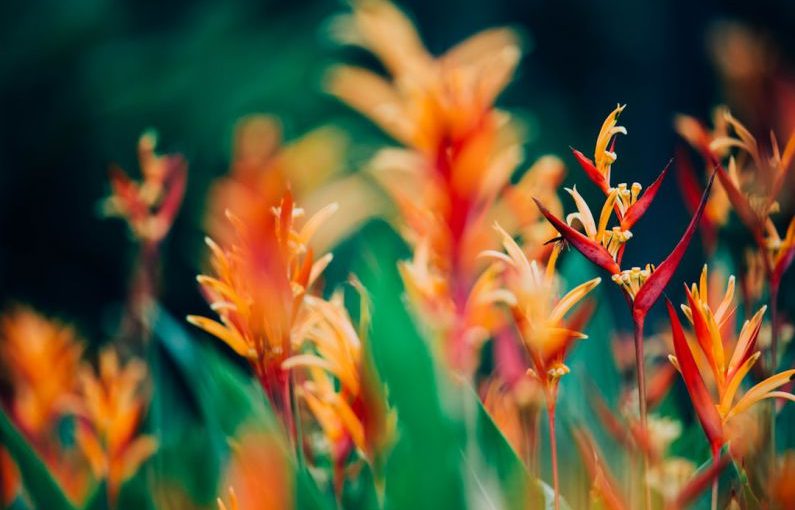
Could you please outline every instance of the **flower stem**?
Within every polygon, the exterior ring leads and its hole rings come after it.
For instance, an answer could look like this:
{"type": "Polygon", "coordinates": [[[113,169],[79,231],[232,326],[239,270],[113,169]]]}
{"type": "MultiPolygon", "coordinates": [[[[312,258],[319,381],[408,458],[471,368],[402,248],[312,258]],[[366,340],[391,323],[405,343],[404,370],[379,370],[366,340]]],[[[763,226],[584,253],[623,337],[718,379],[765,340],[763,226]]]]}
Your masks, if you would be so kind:
{"type": "MultiPolygon", "coordinates": [[[[636,359],[636,366],[639,412],[639,416],[642,433],[645,434],[647,430],[647,405],[646,394],[645,371],[644,348],[643,337],[644,317],[640,316],[633,316],[634,332],[634,340],[636,359]]],[[[650,491],[647,483],[648,463],[648,457],[645,452],[642,452],[643,460],[643,464],[641,476],[641,485],[643,489],[644,497],[644,509],[651,509],[651,500],[650,491]]]]}
{"type": "Polygon", "coordinates": [[[557,445],[555,423],[555,415],[556,403],[554,397],[548,397],[547,413],[549,424],[549,431],[551,452],[551,456],[553,476],[554,502],[554,506],[555,510],[559,510],[560,506],[559,475],[558,477],[558,464],[557,445]]]}
{"type": "Polygon", "coordinates": [[[769,296],[771,315],[771,362],[770,373],[772,374],[776,373],[778,362],[777,352],[778,348],[778,306],[779,282],[771,282],[769,296]]]}
{"type": "MultiPolygon", "coordinates": [[[[714,478],[712,485],[712,489],[711,510],[717,510],[718,496],[719,477],[717,474],[714,478]]],[[[719,458],[719,449],[713,447],[712,455],[713,461],[713,465],[717,465],[719,458]]]]}

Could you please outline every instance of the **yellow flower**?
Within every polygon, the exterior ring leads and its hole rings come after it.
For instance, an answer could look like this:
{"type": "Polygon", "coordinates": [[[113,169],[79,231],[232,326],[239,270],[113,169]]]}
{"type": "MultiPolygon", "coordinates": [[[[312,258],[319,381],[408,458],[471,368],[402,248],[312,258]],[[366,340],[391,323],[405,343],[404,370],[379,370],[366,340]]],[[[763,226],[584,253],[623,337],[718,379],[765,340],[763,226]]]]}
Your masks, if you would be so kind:
{"type": "Polygon", "coordinates": [[[580,225],[588,238],[595,242],[600,244],[606,249],[613,259],[617,261],[619,256],[619,251],[626,242],[632,238],[632,231],[624,230],[618,225],[608,229],[607,226],[621,190],[612,188],[601,210],[598,225],[595,221],[594,217],[586,201],[577,191],[576,187],[564,189],[573,197],[578,211],[567,215],[566,221],[569,226],[580,225]]]}
{"type": "Polygon", "coordinates": [[[518,37],[509,29],[491,29],[477,34],[437,58],[426,50],[410,21],[390,2],[379,0],[353,1],[353,13],[339,19],[333,27],[341,39],[371,51],[386,67],[387,77],[359,68],[338,65],[330,74],[328,88],[332,94],[367,116],[406,147],[380,150],[369,164],[369,171],[398,207],[397,228],[415,251],[412,261],[401,263],[400,270],[413,309],[430,329],[435,350],[458,372],[471,374],[478,365],[480,345],[494,333],[487,328],[495,322],[468,297],[483,268],[477,256],[481,251],[499,247],[499,239],[488,225],[498,220],[513,233],[519,231],[540,246],[532,256],[541,259],[550,251],[543,244],[553,232],[528,205],[527,194],[531,192],[558,202],[554,192],[564,170],[558,158],[543,158],[515,185],[510,185],[511,176],[522,158],[520,135],[510,117],[493,106],[496,98],[509,81],[521,55],[518,37]]]}
{"type": "Polygon", "coordinates": [[[483,254],[494,259],[503,272],[504,288],[496,289],[487,299],[505,304],[510,308],[524,345],[531,359],[535,375],[545,388],[556,385],[558,379],[570,371],[563,363],[573,341],[587,337],[577,329],[584,325],[581,316],[566,322],[565,315],[601,282],[601,278],[595,278],[579,285],[560,297],[559,292],[560,283],[555,268],[559,246],[555,248],[544,270],[534,261],[529,261],[520,247],[508,233],[495,224],[502,237],[504,252],[488,251],[483,254]]]}
{"type": "Polygon", "coordinates": [[[622,113],[626,106],[618,105],[607,117],[603,123],[596,141],[594,152],[594,163],[598,172],[602,175],[609,187],[611,166],[617,159],[617,155],[613,149],[609,145],[617,134],[622,134],[626,135],[627,131],[625,127],[617,125],[619,115],[622,113]]]}
{"type": "Polygon", "coordinates": [[[121,483],[133,476],[143,462],[155,452],[157,445],[154,437],[136,434],[146,409],[147,401],[143,388],[146,375],[146,366],[142,361],[134,359],[121,366],[117,352],[112,348],[107,348],[100,353],[98,372],[87,366],[80,371],[80,389],[73,406],[78,419],[76,431],[76,442],[87,458],[95,476],[106,480],[111,506],[116,499],[121,483]]]}

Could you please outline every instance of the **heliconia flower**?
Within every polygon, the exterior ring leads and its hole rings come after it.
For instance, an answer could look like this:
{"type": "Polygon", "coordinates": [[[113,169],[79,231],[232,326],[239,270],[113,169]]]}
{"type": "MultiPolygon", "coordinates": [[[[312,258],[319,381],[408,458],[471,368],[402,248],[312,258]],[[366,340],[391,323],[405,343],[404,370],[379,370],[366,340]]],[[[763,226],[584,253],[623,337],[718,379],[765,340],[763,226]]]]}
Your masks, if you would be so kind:
{"type": "Polygon", "coordinates": [[[105,210],[107,214],[121,217],[125,219],[134,235],[139,239],[154,244],[159,243],[169,231],[179,210],[185,190],[187,175],[187,165],[180,155],[157,155],[154,151],[157,139],[153,132],[147,132],[139,138],[138,151],[139,163],[143,179],[140,183],[133,182],[124,171],[117,167],[111,167],[110,178],[112,193],[105,203],[105,210]]]}
{"type": "Polygon", "coordinates": [[[55,421],[62,412],[63,401],[75,387],[84,346],[72,328],[59,322],[45,318],[29,308],[19,307],[4,314],[0,319],[0,352],[4,369],[9,376],[12,390],[11,409],[14,421],[34,443],[46,442],[55,421]]]}
{"type": "MultiPolygon", "coordinates": [[[[0,358],[4,372],[8,377],[10,396],[9,402],[12,418],[45,463],[66,493],[73,501],[82,502],[90,487],[90,475],[87,465],[77,449],[64,444],[60,439],[58,425],[78,384],[78,373],[84,346],[72,328],[57,321],[46,318],[29,308],[17,307],[5,313],[0,319],[0,358]]],[[[0,477],[3,482],[7,481],[7,469],[0,477]]],[[[0,449],[0,462],[4,455],[0,449]]]]}
{"type": "Polygon", "coordinates": [[[784,185],[795,158],[795,134],[791,135],[782,152],[775,136],[771,133],[771,154],[763,154],[760,145],[748,129],[744,126],[724,107],[716,111],[716,132],[710,133],[703,125],[688,117],[680,116],[677,123],[680,134],[699,151],[711,165],[721,165],[722,170],[718,175],[721,183],[733,208],[742,221],[757,238],[760,245],[770,215],[778,211],[777,199],[784,185]],[[728,157],[728,164],[724,166],[721,162],[728,157]]]}
{"type": "Polygon", "coordinates": [[[152,436],[136,434],[146,411],[147,401],[144,385],[146,374],[146,366],[141,360],[133,359],[122,365],[114,348],[107,348],[100,353],[98,371],[86,366],[80,370],[80,388],[70,407],[78,417],[75,434],[76,442],[88,460],[95,476],[106,481],[110,505],[114,505],[121,484],[135,474],[139,468],[157,449],[157,443],[152,436]]]}
{"type": "Polygon", "coordinates": [[[762,307],[751,319],[745,322],[732,348],[728,350],[727,331],[734,313],[734,277],[730,278],[725,295],[717,304],[709,304],[707,292],[707,269],[705,265],[699,284],[686,289],[688,303],[683,310],[693,326],[700,354],[706,361],[710,372],[704,373],[705,368],[699,366],[694,355],[693,347],[687,342],[676,312],[668,301],[669,314],[672,326],[675,354],[671,360],[683,376],[700,421],[714,450],[720,448],[726,440],[724,427],[728,421],[764,398],[783,398],[795,401],[795,395],[776,390],[790,381],[795,374],[795,370],[784,371],[759,383],[747,391],[738,399],[738,392],[743,380],[760,356],[755,347],[766,307],[762,307]],[[712,392],[708,389],[705,378],[713,383],[714,388],[712,392]]]}
{"type": "Polygon", "coordinates": [[[314,233],[336,209],[335,204],[331,204],[306,221],[299,230],[294,223],[304,212],[295,207],[289,192],[282,198],[279,206],[267,210],[263,207],[255,221],[246,225],[230,213],[230,220],[235,226],[239,238],[236,243],[221,247],[208,238],[213,276],[201,275],[196,277],[213,309],[218,315],[221,322],[196,315],[187,316],[188,321],[226,343],[239,355],[245,357],[250,363],[277,412],[286,413],[290,407],[284,393],[288,387],[287,374],[281,367],[282,362],[291,355],[294,332],[300,323],[304,299],[331,260],[331,253],[316,259],[309,244],[314,233]]]}
{"type": "Polygon", "coordinates": [[[559,283],[555,268],[559,247],[555,248],[545,268],[541,268],[535,260],[529,261],[515,240],[496,224],[495,228],[502,235],[504,252],[485,251],[483,255],[493,259],[503,274],[504,288],[495,290],[489,298],[492,302],[501,303],[508,306],[519,330],[520,336],[532,362],[534,375],[546,390],[555,390],[560,377],[569,372],[564,360],[574,341],[587,337],[576,328],[582,327],[581,318],[574,324],[564,318],[591,291],[601,282],[601,278],[595,278],[577,286],[563,296],[559,296],[559,283]]]}
{"type": "Polygon", "coordinates": [[[364,322],[357,331],[344,305],[342,293],[336,292],[329,301],[311,296],[306,297],[306,318],[296,340],[307,344],[311,349],[286,359],[282,365],[284,369],[304,369],[307,377],[299,386],[297,393],[304,400],[320,426],[331,449],[336,493],[340,495],[345,477],[345,464],[354,447],[378,471],[384,454],[394,438],[396,416],[387,406],[383,385],[378,379],[368,351],[360,335],[368,331],[369,307],[363,287],[354,279],[360,294],[364,322]]]}
{"type": "Polygon", "coordinates": [[[563,221],[556,217],[536,199],[536,204],[541,212],[556,228],[563,238],[593,263],[610,272],[613,280],[622,287],[632,301],[633,316],[643,318],[662,293],[673,275],[697,227],[704,209],[714,177],[714,173],[705,190],[698,208],[677,244],[664,261],[655,267],[650,265],[645,269],[637,268],[622,272],[616,259],[620,257],[620,248],[615,257],[598,239],[600,234],[604,236],[606,231],[601,227],[609,221],[603,217],[609,213],[603,209],[598,228],[594,223],[593,217],[581,197],[572,190],[580,210],[574,218],[586,225],[586,234],[581,233],[563,221]],[[589,229],[594,235],[594,239],[588,237],[589,229]]]}
{"type": "Polygon", "coordinates": [[[381,0],[355,0],[352,14],[338,18],[332,29],[340,39],[369,50],[385,65],[387,77],[359,68],[338,65],[329,75],[327,88],[331,93],[372,120],[405,147],[380,150],[367,168],[397,206],[396,227],[415,252],[413,260],[401,263],[400,270],[413,310],[429,328],[433,350],[456,372],[472,375],[478,366],[481,344],[496,333],[480,322],[482,307],[475,311],[469,295],[484,266],[477,254],[499,246],[499,238],[489,226],[499,220],[506,229],[539,241],[533,256],[543,260],[550,251],[543,243],[552,232],[540,219],[538,213],[526,207],[526,194],[530,192],[549,199],[550,207],[557,211],[554,189],[564,170],[557,158],[543,158],[514,186],[510,179],[522,158],[520,132],[508,114],[494,107],[494,102],[512,76],[521,55],[519,39],[511,29],[492,29],[481,32],[436,58],[427,51],[410,21],[391,3],[381,0]]]}
{"type": "Polygon", "coordinates": [[[208,233],[217,242],[223,244],[235,241],[235,230],[226,219],[227,210],[247,224],[249,214],[256,215],[262,202],[276,205],[288,189],[310,216],[332,201],[338,201],[341,207],[333,222],[315,236],[313,246],[317,249],[324,249],[336,243],[368,218],[381,212],[384,201],[361,175],[344,173],[344,153],[349,142],[342,131],[329,126],[317,128],[291,141],[284,141],[280,122],[273,116],[257,114],[244,117],[236,125],[229,174],[215,180],[209,191],[206,222],[208,233]]]}

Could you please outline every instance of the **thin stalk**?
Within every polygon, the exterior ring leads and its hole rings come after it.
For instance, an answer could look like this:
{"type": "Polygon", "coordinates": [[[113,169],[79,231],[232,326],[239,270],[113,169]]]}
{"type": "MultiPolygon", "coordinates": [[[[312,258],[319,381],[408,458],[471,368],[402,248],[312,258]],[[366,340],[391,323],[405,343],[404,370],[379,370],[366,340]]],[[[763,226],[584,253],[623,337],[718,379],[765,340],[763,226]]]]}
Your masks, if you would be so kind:
{"type": "MultiPolygon", "coordinates": [[[[712,485],[711,510],[717,510],[718,498],[719,475],[715,475],[712,485]]],[[[719,448],[713,448],[712,451],[713,465],[717,464],[719,460],[719,448]]]]}
{"type": "Polygon", "coordinates": [[[779,282],[770,282],[769,303],[771,311],[771,366],[770,373],[775,374],[778,364],[778,356],[777,358],[779,330],[778,329],[778,306],[779,282]]]}
{"type": "Polygon", "coordinates": [[[548,398],[547,409],[547,413],[549,425],[549,430],[553,478],[554,500],[554,506],[555,510],[559,510],[560,506],[560,493],[559,486],[558,463],[557,445],[555,423],[555,416],[556,404],[554,396],[548,398]]]}
{"type": "MultiPolygon", "coordinates": [[[[636,366],[638,397],[639,411],[639,415],[642,433],[645,434],[647,430],[647,407],[646,392],[645,371],[644,348],[643,337],[644,317],[633,316],[634,332],[634,340],[636,359],[636,366]]],[[[645,509],[651,509],[651,497],[649,488],[647,483],[648,465],[648,458],[645,452],[642,452],[643,462],[641,477],[641,485],[643,488],[645,509]]]]}
{"type": "MultiPolygon", "coordinates": [[[[778,366],[777,348],[778,344],[778,305],[779,283],[773,279],[770,281],[769,304],[771,311],[771,364],[769,374],[775,374],[778,366]]],[[[770,399],[770,441],[771,462],[775,462],[776,454],[776,422],[775,418],[776,410],[776,404],[775,399],[770,399]]]]}

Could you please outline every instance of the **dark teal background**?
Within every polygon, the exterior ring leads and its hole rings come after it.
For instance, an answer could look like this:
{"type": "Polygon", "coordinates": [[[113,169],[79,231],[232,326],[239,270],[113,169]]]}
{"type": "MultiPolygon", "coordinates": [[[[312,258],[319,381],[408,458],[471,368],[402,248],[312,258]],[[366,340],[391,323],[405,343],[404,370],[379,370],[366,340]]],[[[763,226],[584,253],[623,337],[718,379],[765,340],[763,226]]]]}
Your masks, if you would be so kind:
{"type": "MultiPolygon", "coordinates": [[[[3,2],[0,11],[0,306],[22,301],[74,321],[88,338],[99,341],[114,331],[134,251],[124,225],[118,220],[102,220],[97,213],[99,200],[107,193],[106,170],[112,161],[136,173],[135,143],[142,130],[153,126],[160,132],[160,150],[182,152],[190,162],[189,188],[184,208],[164,248],[162,294],[166,308],[178,315],[205,310],[193,279],[203,256],[201,221],[205,194],[212,179],[227,172],[233,123],[241,116],[259,111],[281,116],[288,139],[324,123],[336,123],[356,136],[348,167],[355,170],[384,139],[368,122],[321,92],[320,81],[326,66],[338,61],[376,64],[372,58],[357,50],[340,48],[330,41],[324,28],[330,15],[346,10],[345,3],[328,0],[304,2],[130,2],[44,0],[28,2],[3,2]]],[[[649,182],[673,154],[676,139],[670,124],[674,113],[681,111],[704,117],[723,97],[706,49],[705,37],[712,23],[722,19],[741,20],[767,33],[787,55],[792,55],[795,3],[786,1],[739,2],[653,1],[403,1],[431,50],[438,53],[478,30],[495,25],[512,24],[525,34],[528,52],[513,83],[499,103],[523,118],[529,127],[528,158],[549,152],[562,156],[574,171],[567,147],[572,144],[589,153],[602,118],[619,102],[630,104],[621,120],[631,135],[619,141],[620,160],[613,171],[623,180],[649,182]]],[[[628,262],[662,260],[688,220],[672,178],[664,187],[657,204],[638,227],[628,262]]],[[[702,255],[693,248],[678,280],[695,277],[702,255]]],[[[355,241],[341,246],[342,252],[361,246],[355,241]]],[[[567,182],[582,180],[573,171],[567,182]]],[[[346,264],[341,255],[334,264],[346,264]]]]}

